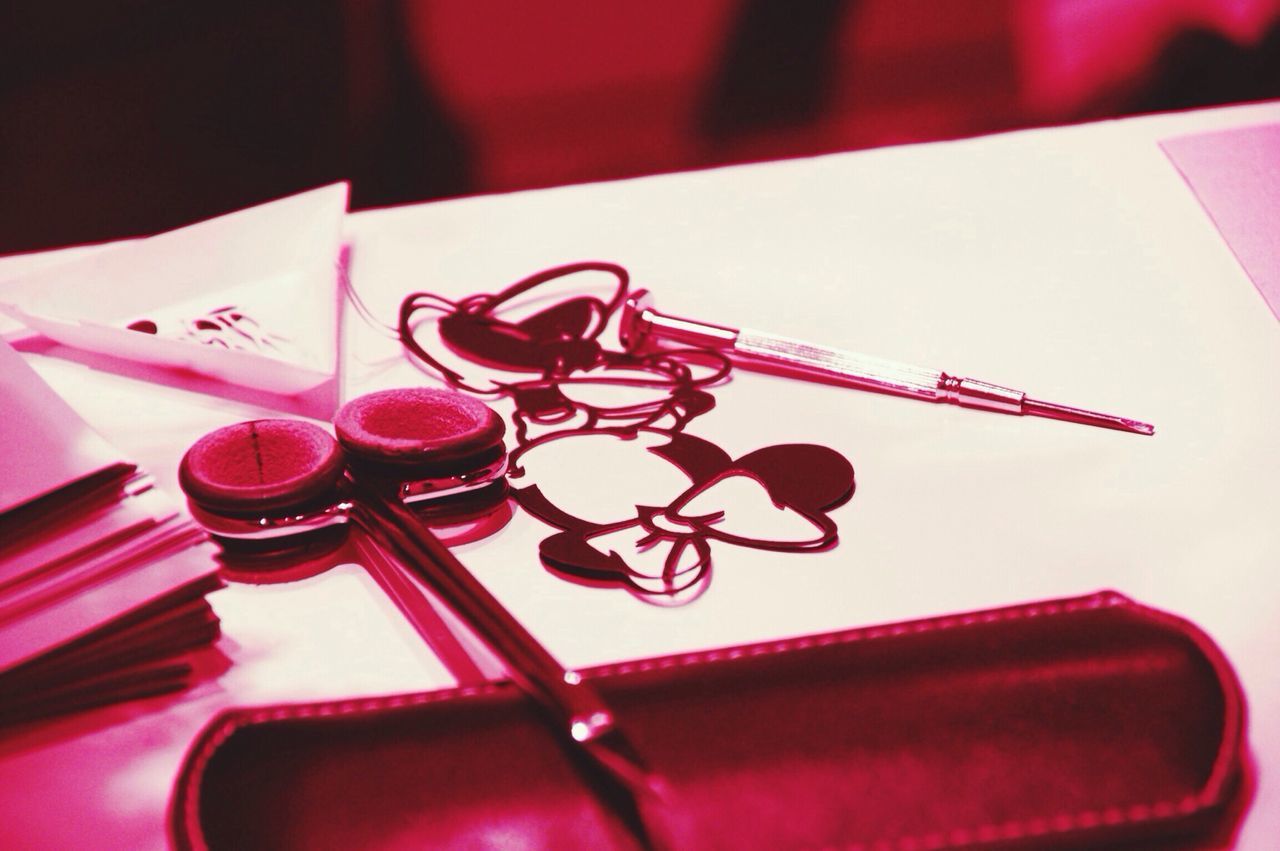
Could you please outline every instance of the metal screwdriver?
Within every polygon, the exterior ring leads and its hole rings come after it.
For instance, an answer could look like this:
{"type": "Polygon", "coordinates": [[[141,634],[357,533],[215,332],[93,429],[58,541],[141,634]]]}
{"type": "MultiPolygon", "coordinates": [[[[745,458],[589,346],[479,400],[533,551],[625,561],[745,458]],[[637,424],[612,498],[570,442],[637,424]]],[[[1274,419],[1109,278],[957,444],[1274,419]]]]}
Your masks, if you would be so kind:
{"type": "Polygon", "coordinates": [[[1015,415],[1032,415],[1147,435],[1155,434],[1153,425],[1124,417],[1028,398],[1024,392],[970,378],[957,377],[939,370],[908,365],[840,349],[817,345],[755,330],[734,328],[667,315],[654,309],[652,295],[645,290],[637,290],[623,304],[620,328],[621,341],[629,352],[639,352],[659,340],[722,351],[744,366],[768,369],[847,384],[876,391],[1015,415]]]}

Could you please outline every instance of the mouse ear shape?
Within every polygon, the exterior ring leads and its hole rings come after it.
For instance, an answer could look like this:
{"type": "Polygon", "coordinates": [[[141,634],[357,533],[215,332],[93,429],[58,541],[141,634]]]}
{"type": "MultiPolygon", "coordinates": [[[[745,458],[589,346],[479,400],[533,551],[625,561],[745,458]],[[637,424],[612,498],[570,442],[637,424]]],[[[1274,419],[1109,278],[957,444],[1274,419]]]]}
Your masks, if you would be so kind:
{"type": "MultiPolygon", "coordinates": [[[[491,324],[487,333],[473,334],[473,341],[480,344],[469,348],[482,361],[509,368],[534,370],[546,374],[565,375],[597,365],[603,358],[603,348],[597,340],[625,291],[625,273],[615,273],[611,300],[607,304],[595,295],[574,295],[571,290],[585,282],[566,282],[577,271],[603,271],[598,264],[576,264],[540,273],[514,285],[496,296],[478,303],[468,312],[475,320],[491,324]],[[540,288],[536,302],[556,299],[550,306],[529,313],[532,306],[524,296],[533,288],[540,288]]],[[[450,330],[442,323],[442,333],[450,330]]]]}
{"type": "Polygon", "coordinates": [[[604,305],[597,299],[583,296],[569,299],[532,315],[514,324],[533,339],[548,341],[571,339],[595,339],[603,329],[607,318],[604,313],[604,305]]]}
{"type": "Polygon", "coordinates": [[[430,293],[413,293],[402,301],[398,321],[399,337],[410,353],[454,387],[482,394],[500,392],[503,387],[527,378],[527,373],[563,375],[598,364],[603,358],[603,349],[597,339],[625,297],[629,278],[623,267],[600,261],[589,261],[546,269],[513,284],[495,295],[476,294],[454,302],[430,293]],[[577,272],[605,273],[578,279],[577,272]],[[485,375],[498,370],[507,374],[485,375]],[[536,309],[552,300],[550,307],[536,309]]]}
{"type": "Polygon", "coordinates": [[[599,360],[600,348],[596,341],[559,333],[556,328],[574,320],[582,311],[572,306],[562,314],[558,312],[561,305],[530,318],[541,322],[514,324],[492,316],[460,309],[441,317],[438,322],[438,334],[450,350],[475,365],[501,370],[521,372],[556,373],[587,367],[599,360]]]}
{"type": "Polygon", "coordinates": [[[794,506],[811,510],[827,510],[841,504],[851,497],[855,488],[855,475],[853,466],[843,455],[825,446],[809,444],[785,444],[766,447],[747,454],[737,461],[733,466],[754,472],[766,486],[774,497],[794,506]]]}

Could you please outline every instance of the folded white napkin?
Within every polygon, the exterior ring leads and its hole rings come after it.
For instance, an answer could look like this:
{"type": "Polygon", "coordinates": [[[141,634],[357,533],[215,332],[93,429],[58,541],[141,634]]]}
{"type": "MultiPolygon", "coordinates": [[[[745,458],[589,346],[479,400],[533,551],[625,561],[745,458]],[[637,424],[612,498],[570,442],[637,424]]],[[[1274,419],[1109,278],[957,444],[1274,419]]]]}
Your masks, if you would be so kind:
{"type": "Polygon", "coordinates": [[[288,398],[336,381],[338,365],[338,315],[342,296],[339,265],[349,185],[341,182],[144,239],[125,241],[71,254],[65,261],[35,268],[0,283],[0,311],[52,340],[70,347],[155,366],[185,371],[288,398]]]}

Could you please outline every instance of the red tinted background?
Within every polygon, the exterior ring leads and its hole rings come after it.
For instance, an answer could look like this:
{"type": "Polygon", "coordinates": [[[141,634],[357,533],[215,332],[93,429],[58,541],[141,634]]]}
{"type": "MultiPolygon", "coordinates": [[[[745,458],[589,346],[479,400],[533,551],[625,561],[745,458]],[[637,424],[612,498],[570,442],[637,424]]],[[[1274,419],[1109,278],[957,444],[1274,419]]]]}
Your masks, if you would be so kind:
{"type": "Polygon", "coordinates": [[[1129,113],[1280,96],[1280,0],[961,0],[811,0],[805,3],[733,0],[604,4],[578,0],[525,4],[472,0],[278,0],[274,1],[50,0],[11,6],[0,39],[0,253],[149,233],[337,179],[352,179],[354,207],[637,175],[740,161],[944,138],[1129,113]]]}

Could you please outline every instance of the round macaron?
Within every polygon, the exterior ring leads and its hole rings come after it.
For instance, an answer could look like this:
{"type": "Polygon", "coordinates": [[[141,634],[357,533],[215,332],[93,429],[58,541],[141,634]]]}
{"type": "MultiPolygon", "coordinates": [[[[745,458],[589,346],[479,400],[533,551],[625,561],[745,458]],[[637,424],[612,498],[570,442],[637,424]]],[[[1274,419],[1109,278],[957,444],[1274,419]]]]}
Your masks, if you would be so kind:
{"type": "Polygon", "coordinates": [[[502,442],[505,431],[504,421],[484,403],[458,392],[424,388],[408,388],[376,392],[353,399],[340,409],[334,422],[338,440],[353,460],[392,467],[398,475],[429,477],[463,474],[501,458],[506,452],[502,442]]]}
{"type": "Polygon", "coordinates": [[[344,459],[338,444],[328,432],[313,424],[289,420],[265,419],[231,425],[205,435],[188,450],[179,466],[179,484],[192,503],[212,512],[236,515],[266,515],[304,506],[331,495],[344,470],[344,459]]]}

